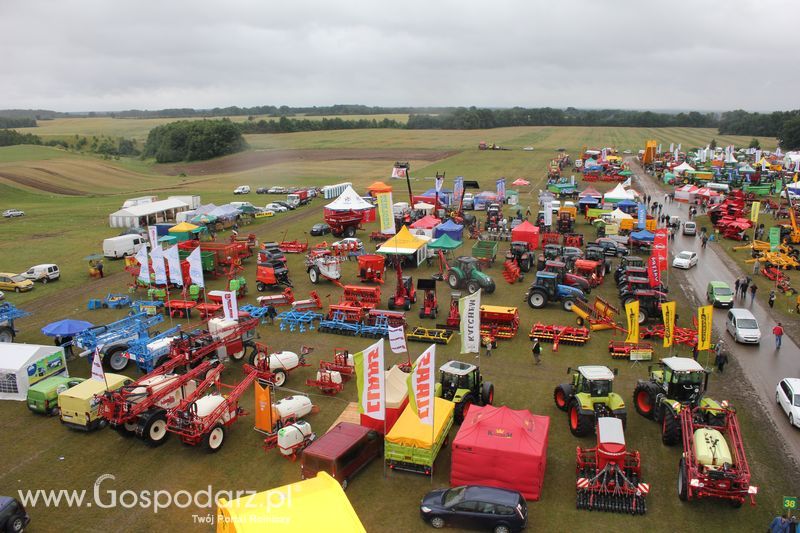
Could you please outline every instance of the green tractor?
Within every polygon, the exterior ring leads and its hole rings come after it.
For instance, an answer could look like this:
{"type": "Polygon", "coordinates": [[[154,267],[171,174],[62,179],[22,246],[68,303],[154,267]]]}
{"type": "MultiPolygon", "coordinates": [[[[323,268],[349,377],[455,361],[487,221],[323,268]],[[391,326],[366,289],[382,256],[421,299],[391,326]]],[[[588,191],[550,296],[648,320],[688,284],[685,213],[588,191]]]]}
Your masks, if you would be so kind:
{"type": "Polygon", "coordinates": [[[590,365],[580,366],[576,369],[568,368],[566,374],[572,374],[572,383],[563,383],[557,386],[554,391],[554,400],[558,409],[568,412],[569,428],[573,435],[581,437],[594,433],[597,418],[604,417],[614,417],[620,419],[624,427],[627,417],[627,413],[623,399],[620,395],[612,391],[613,381],[617,372],[610,370],[607,366],[590,365]]]}
{"type": "Polygon", "coordinates": [[[453,266],[447,265],[446,280],[449,285],[452,289],[464,289],[471,294],[476,292],[480,289],[489,294],[495,291],[495,283],[491,277],[481,271],[479,262],[477,258],[469,256],[462,256],[457,258],[453,266]]]}
{"type": "Polygon", "coordinates": [[[435,389],[435,395],[455,403],[455,423],[461,424],[470,406],[474,404],[481,406],[493,404],[494,394],[494,385],[490,382],[484,381],[478,367],[472,364],[456,361],[449,361],[439,368],[439,381],[435,389]]]}
{"type": "Polygon", "coordinates": [[[681,425],[679,414],[682,409],[700,407],[701,412],[707,407],[705,422],[709,425],[724,425],[725,421],[721,404],[712,399],[705,397],[708,383],[708,373],[695,359],[680,357],[663,358],[656,369],[651,365],[648,369],[650,380],[639,380],[634,390],[633,399],[636,411],[643,416],[661,423],[662,442],[670,447],[681,442],[681,425]]]}

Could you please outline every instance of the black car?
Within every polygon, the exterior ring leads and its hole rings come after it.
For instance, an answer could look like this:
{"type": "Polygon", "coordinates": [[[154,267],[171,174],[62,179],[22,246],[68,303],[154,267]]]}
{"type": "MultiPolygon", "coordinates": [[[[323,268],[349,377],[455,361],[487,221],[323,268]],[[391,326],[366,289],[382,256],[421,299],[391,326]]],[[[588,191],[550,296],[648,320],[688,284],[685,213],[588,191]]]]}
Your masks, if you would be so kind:
{"type": "Polygon", "coordinates": [[[24,530],[29,523],[30,519],[23,505],[17,499],[6,496],[0,496],[0,531],[18,533],[24,530]]]}
{"type": "Polygon", "coordinates": [[[268,194],[268,188],[266,187],[260,187],[256,189],[256,194],[268,194]]]}
{"type": "Polygon", "coordinates": [[[284,207],[285,207],[290,210],[295,210],[296,208],[295,206],[286,202],[282,201],[276,201],[272,202],[275,203],[284,207]]]}
{"type": "Polygon", "coordinates": [[[619,256],[619,257],[628,255],[629,251],[625,246],[612,240],[601,240],[593,243],[589,243],[589,245],[603,248],[604,252],[606,256],[619,256]]]}
{"type": "Polygon", "coordinates": [[[434,490],[425,495],[420,505],[421,518],[435,528],[441,528],[447,525],[459,528],[484,530],[502,533],[523,530],[527,524],[527,505],[523,496],[516,491],[477,485],[469,485],[446,489],[434,490]]]}
{"type": "Polygon", "coordinates": [[[317,223],[312,226],[310,233],[313,236],[319,236],[327,234],[330,234],[331,230],[328,224],[322,223],[317,223]]]}

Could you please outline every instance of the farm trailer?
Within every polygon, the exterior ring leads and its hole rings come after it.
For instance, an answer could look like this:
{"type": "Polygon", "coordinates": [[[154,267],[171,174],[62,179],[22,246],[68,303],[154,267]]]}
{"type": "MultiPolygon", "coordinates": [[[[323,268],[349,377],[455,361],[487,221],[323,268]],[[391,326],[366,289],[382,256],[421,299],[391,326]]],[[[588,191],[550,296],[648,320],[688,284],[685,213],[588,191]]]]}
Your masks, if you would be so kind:
{"type": "Polygon", "coordinates": [[[385,438],[384,445],[384,455],[387,466],[393,470],[403,470],[428,475],[432,474],[434,462],[440,451],[449,441],[449,433],[454,421],[454,403],[440,398],[435,398],[433,427],[423,424],[411,406],[407,406],[385,438]]]}
{"type": "Polygon", "coordinates": [[[129,360],[126,353],[131,343],[150,338],[149,329],[163,321],[164,317],[160,314],[149,316],[145,313],[139,313],[105,325],[90,328],[76,335],[74,344],[83,350],[79,355],[83,357],[93,354],[95,350],[99,351],[104,366],[116,372],[120,372],[128,366],[129,360]]]}

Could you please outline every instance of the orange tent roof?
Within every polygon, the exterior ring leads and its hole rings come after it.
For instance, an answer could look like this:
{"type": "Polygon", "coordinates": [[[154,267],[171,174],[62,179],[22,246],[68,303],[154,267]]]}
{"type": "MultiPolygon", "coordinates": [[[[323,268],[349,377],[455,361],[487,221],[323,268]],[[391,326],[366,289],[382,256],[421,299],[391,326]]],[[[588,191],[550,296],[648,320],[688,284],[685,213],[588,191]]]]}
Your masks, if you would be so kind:
{"type": "Polygon", "coordinates": [[[392,186],[386,184],[381,181],[376,181],[369,186],[367,190],[373,193],[388,192],[392,192],[393,189],[392,186]]]}

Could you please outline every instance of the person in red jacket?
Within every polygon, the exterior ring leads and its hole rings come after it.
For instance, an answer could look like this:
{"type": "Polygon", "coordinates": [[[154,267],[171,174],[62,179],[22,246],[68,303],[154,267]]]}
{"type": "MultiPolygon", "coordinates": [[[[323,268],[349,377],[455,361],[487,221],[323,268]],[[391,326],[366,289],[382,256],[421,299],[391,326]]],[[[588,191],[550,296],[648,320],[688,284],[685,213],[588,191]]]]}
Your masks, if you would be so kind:
{"type": "Polygon", "coordinates": [[[780,349],[781,345],[782,337],[784,333],[781,322],[778,322],[776,326],[774,327],[772,331],[775,337],[776,343],[776,349],[780,349]]]}

